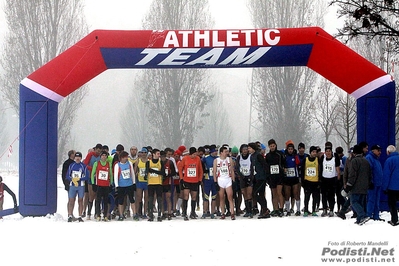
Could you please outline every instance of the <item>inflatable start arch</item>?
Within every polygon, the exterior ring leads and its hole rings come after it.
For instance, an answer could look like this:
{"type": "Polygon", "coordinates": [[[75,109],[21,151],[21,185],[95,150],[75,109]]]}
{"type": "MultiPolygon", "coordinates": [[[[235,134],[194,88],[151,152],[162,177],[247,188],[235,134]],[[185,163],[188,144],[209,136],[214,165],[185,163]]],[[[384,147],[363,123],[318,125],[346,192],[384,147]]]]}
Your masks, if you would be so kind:
{"type": "Polygon", "coordinates": [[[358,141],[365,140],[369,143],[377,143],[383,147],[395,143],[395,84],[391,76],[344,45],[320,28],[316,27],[303,28],[220,30],[173,30],[153,31],[149,30],[137,31],[95,30],[73,46],[24,79],[20,85],[20,163],[19,211],[24,216],[43,216],[49,213],[55,213],[57,209],[57,115],[59,101],[107,69],[118,68],[203,68],[307,66],[356,98],[358,111],[358,141]]]}

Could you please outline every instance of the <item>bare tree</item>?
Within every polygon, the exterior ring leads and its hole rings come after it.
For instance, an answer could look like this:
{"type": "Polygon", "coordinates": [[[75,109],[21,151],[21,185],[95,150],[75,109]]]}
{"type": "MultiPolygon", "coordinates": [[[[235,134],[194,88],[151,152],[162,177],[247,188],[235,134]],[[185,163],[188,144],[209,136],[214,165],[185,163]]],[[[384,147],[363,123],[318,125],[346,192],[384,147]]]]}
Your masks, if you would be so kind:
{"type": "Polygon", "coordinates": [[[336,118],[334,122],[334,130],[340,139],[345,143],[347,150],[351,147],[356,139],[355,139],[357,131],[356,128],[356,122],[357,117],[356,108],[356,99],[350,95],[342,91],[338,96],[337,106],[336,113],[336,118]]]}
{"type": "Polygon", "coordinates": [[[217,89],[216,88],[212,94],[215,95],[207,106],[206,110],[208,114],[203,120],[203,125],[202,129],[198,132],[198,136],[196,139],[196,143],[199,143],[199,145],[212,144],[220,144],[220,145],[225,143],[232,144],[233,138],[233,128],[229,121],[229,114],[225,107],[222,93],[217,89]]]}
{"type": "MultiPolygon", "coordinates": [[[[83,12],[84,6],[83,1],[79,0],[43,0],[21,1],[6,0],[4,11],[6,16],[8,28],[8,32],[5,39],[5,45],[1,62],[4,72],[0,79],[1,84],[4,94],[4,98],[13,108],[16,113],[19,114],[19,83],[24,78],[68,48],[87,34],[88,30],[83,12]]],[[[81,106],[86,90],[82,88],[69,95],[59,106],[58,139],[58,163],[60,163],[66,152],[69,141],[72,133],[71,129],[77,109],[81,106]]]]}
{"type": "Polygon", "coordinates": [[[0,97],[0,161],[1,159],[1,155],[5,152],[7,144],[8,138],[7,126],[6,109],[0,97]]]}
{"type": "MultiPolygon", "coordinates": [[[[204,110],[205,106],[210,102],[212,95],[208,92],[212,86],[210,79],[209,70],[199,69],[157,69],[155,70],[145,70],[139,78],[141,86],[140,90],[144,93],[144,101],[148,110],[147,118],[151,126],[150,130],[154,145],[158,147],[177,147],[182,144],[189,146],[193,143],[194,138],[199,130],[202,126],[202,116],[205,115],[204,110]]],[[[145,29],[198,29],[211,27],[211,21],[208,8],[208,1],[186,0],[187,1],[176,0],[164,1],[158,0],[154,0],[151,5],[149,11],[142,22],[145,29]]],[[[134,130],[134,125],[130,124],[131,130],[134,130]]]]}
{"type": "Polygon", "coordinates": [[[147,146],[148,144],[152,143],[153,139],[151,137],[150,124],[147,118],[149,109],[148,109],[144,99],[143,84],[142,85],[143,80],[137,79],[134,83],[134,87],[130,96],[127,104],[121,117],[121,129],[123,134],[122,139],[123,143],[129,143],[129,145],[134,145],[139,147],[143,146],[147,146]]]}
{"type": "Polygon", "coordinates": [[[399,41],[398,43],[399,31],[397,25],[399,17],[399,5],[398,1],[390,0],[335,0],[330,1],[330,5],[338,6],[338,17],[345,17],[345,23],[342,29],[339,29],[337,36],[342,38],[346,42],[354,38],[358,38],[360,36],[366,37],[368,41],[375,39],[384,41],[386,39],[392,39],[394,43],[394,49],[397,53],[399,50],[399,41]]]}
{"type": "Polygon", "coordinates": [[[314,102],[314,112],[312,112],[312,116],[314,120],[318,126],[323,132],[324,137],[324,141],[329,141],[330,137],[333,132],[334,125],[337,118],[337,92],[338,88],[334,87],[332,83],[326,80],[324,80],[317,88],[318,93],[316,95],[314,102]]]}
{"type": "MultiPolygon", "coordinates": [[[[316,73],[304,67],[282,67],[280,68],[272,68],[254,69],[254,75],[253,90],[254,104],[257,110],[260,110],[259,117],[263,126],[264,134],[269,136],[275,138],[278,143],[285,143],[289,138],[297,143],[301,141],[308,142],[310,138],[311,119],[309,119],[309,111],[311,108],[313,89],[316,83],[317,77],[316,73]]],[[[292,0],[287,0],[283,1],[275,0],[264,1],[260,0],[249,0],[249,7],[252,17],[253,25],[257,28],[276,28],[308,26],[309,24],[316,25],[324,25],[322,20],[325,5],[322,1],[292,0]]]]}

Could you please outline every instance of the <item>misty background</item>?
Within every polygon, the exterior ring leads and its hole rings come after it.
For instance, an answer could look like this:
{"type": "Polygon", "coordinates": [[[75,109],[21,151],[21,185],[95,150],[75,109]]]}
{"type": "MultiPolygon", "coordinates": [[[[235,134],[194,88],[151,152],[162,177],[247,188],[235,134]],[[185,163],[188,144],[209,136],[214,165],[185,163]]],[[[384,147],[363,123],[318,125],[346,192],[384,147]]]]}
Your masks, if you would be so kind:
{"type": "MultiPolygon", "coordinates": [[[[136,70],[128,69],[108,70],[87,83],[82,90],[69,96],[60,104],[59,125],[59,162],[65,161],[67,150],[74,149],[84,154],[97,143],[106,144],[112,149],[119,143],[123,144],[126,150],[133,145],[140,147],[149,145],[163,149],[167,146],[176,149],[178,145],[195,146],[216,143],[239,147],[243,143],[258,140],[266,144],[270,138],[276,139],[279,147],[284,148],[286,140],[293,139],[296,145],[302,141],[308,146],[319,145],[323,147],[326,140],[333,141],[334,147],[343,146],[345,150],[356,142],[356,121],[354,100],[317,74],[304,67],[291,68],[239,69],[209,69],[189,74],[209,82],[202,87],[199,83],[197,90],[208,97],[190,121],[196,124],[187,135],[177,137],[179,144],[176,140],[165,142],[159,139],[163,132],[155,126],[148,123],[148,117],[153,101],[148,100],[153,88],[160,88],[161,82],[148,83],[144,81],[167,78],[168,73],[161,73],[157,70],[136,70]],[[282,111],[267,103],[274,102],[277,107],[285,105],[272,96],[284,94],[287,98],[286,102],[292,102],[282,111]],[[286,120],[291,116],[289,112],[295,112],[294,123],[286,120]],[[284,117],[273,117],[273,111],[284,113],[284,117]],[[288,106],[299,106],[303,109],[288,110],[288,106]],[[313,116],[306,115],[308,110],[313,112],[313,116]],[[297,104],[293,99],[303,99],[297,104]]],[[[65,34],[58,36],[57,45],[48,51],[40,46],[35,50],[25,51],[29,48],[12,43],[13,39],[25,38],[24,32],[18,32],[21,27],[18,21],[11,22],[15,27],[10,26],[10,19],[35,13],[28,10],[30,3],[34,2],[40,5],[48,1],[40,0],[26,2],[22,1],[0,0],[0,45],[2,96],[0,104],[0,128],[0,167],[18,167],[18,153],[19,120],[17,108],[18,100],[14,92],[7,95],[24,77],[95,29],[127,30],[196,28],[201,29],[239,29],[320,26],[333,36],[344,21],[337,18],[336,9],[327,5],[326,1],[295,0],[279,1],[244,0],[214,0],[202,1],[188,0],[188,6],[182,6],[177,13],[184,15],[168,17],[168,10],[173,11],[182,1],[140,0],[93,0],[77,1],[55,0],[59,7],[74,5],[71,9],[82,12],[60,14],[66,19],[73,14],[77,16],[73,23],[77,31],[88,31],[81,36],[68,35],[72,28],[63,27],[65,34]],[[30,52],[34,55],[38,49],[44,55],[36,63],[23,70],[28,57],[23,56],[30,52]],[[195,20],[191,9],[198,10],[195,20]],[[16,71],[20,64],[22,70],[16,71]],[[77,37],[71,44],[66,44],[77,37]]],[[[349,44],[353,49],[381,67],[388,66],[381,58],[382,49],[368,49],[366,45],[359,41],[349,44]]],[[[43,32],[44,44],[53,34],[49,32],[43,32]]],[[[37,33],[32,35],[31,43],[35,43],[37,33]]],[[[39,33],[43,25],[37,25],[39,33]]],[[[57,9],[56,5],[47,8],[57,9]]]]}

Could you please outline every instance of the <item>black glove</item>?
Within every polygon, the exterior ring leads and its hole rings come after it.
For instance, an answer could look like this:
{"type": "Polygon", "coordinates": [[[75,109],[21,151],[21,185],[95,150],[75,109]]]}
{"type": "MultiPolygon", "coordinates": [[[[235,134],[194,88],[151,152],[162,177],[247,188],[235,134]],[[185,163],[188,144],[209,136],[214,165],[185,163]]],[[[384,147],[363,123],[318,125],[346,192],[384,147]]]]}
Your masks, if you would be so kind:
{"type": "Polygon", "coordinates": [[[348,193],[352,190],[352,186],[350,185],[346,185],[346,187],[344,189],[345,192],[348,193]]]}
{"type": "Polygon", "coordinates": [[[219,191],[220,189],[220,187],[217,182],[214,182],[215,184],[216,191],[219,191]]]}
{"type": "Polygon", "coordinates": [[[93,192],[97,192],[97,185],[96,184],[92,184],[92,188],[93,192]]]}
{"type": "Polygon", "coordinates": [[[374,187],[374,183],[370,182],[369,184],[369,188],[367,189],[372,190],[373,190],[375,186],[374,187]]]}

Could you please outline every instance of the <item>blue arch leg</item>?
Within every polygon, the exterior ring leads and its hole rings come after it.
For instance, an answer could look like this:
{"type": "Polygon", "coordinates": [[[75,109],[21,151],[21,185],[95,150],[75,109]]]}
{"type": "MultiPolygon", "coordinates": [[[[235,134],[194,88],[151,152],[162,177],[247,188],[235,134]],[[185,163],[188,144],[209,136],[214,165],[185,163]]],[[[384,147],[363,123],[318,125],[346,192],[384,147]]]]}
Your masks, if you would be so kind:
{"type": "MultiPolygon", "coordinates": [[[[395,101],[395,82],[393,81],[371,92],[357,100],[357,142],[366,141],[370,147],[375,144],[378,144],[382,147],[381,160],[382,165],[387,158],[386,151],[386,147],[389,145],[395,145],[395,114],[396,110],[395,101]]],[[[388,211],[387,199],[386,195],[382,194],[381,197],[380,206],[381,210],[388,211]]]]}
{"type": "Polygon", "coordinates": [[[58,103],[50,100],[20,84],[20,146],[19,150],[20,154],[19,161],[19,212],[24,216],[43,216],[55,213],[57,209],[57,133],[58,111],[58,103]]]}

